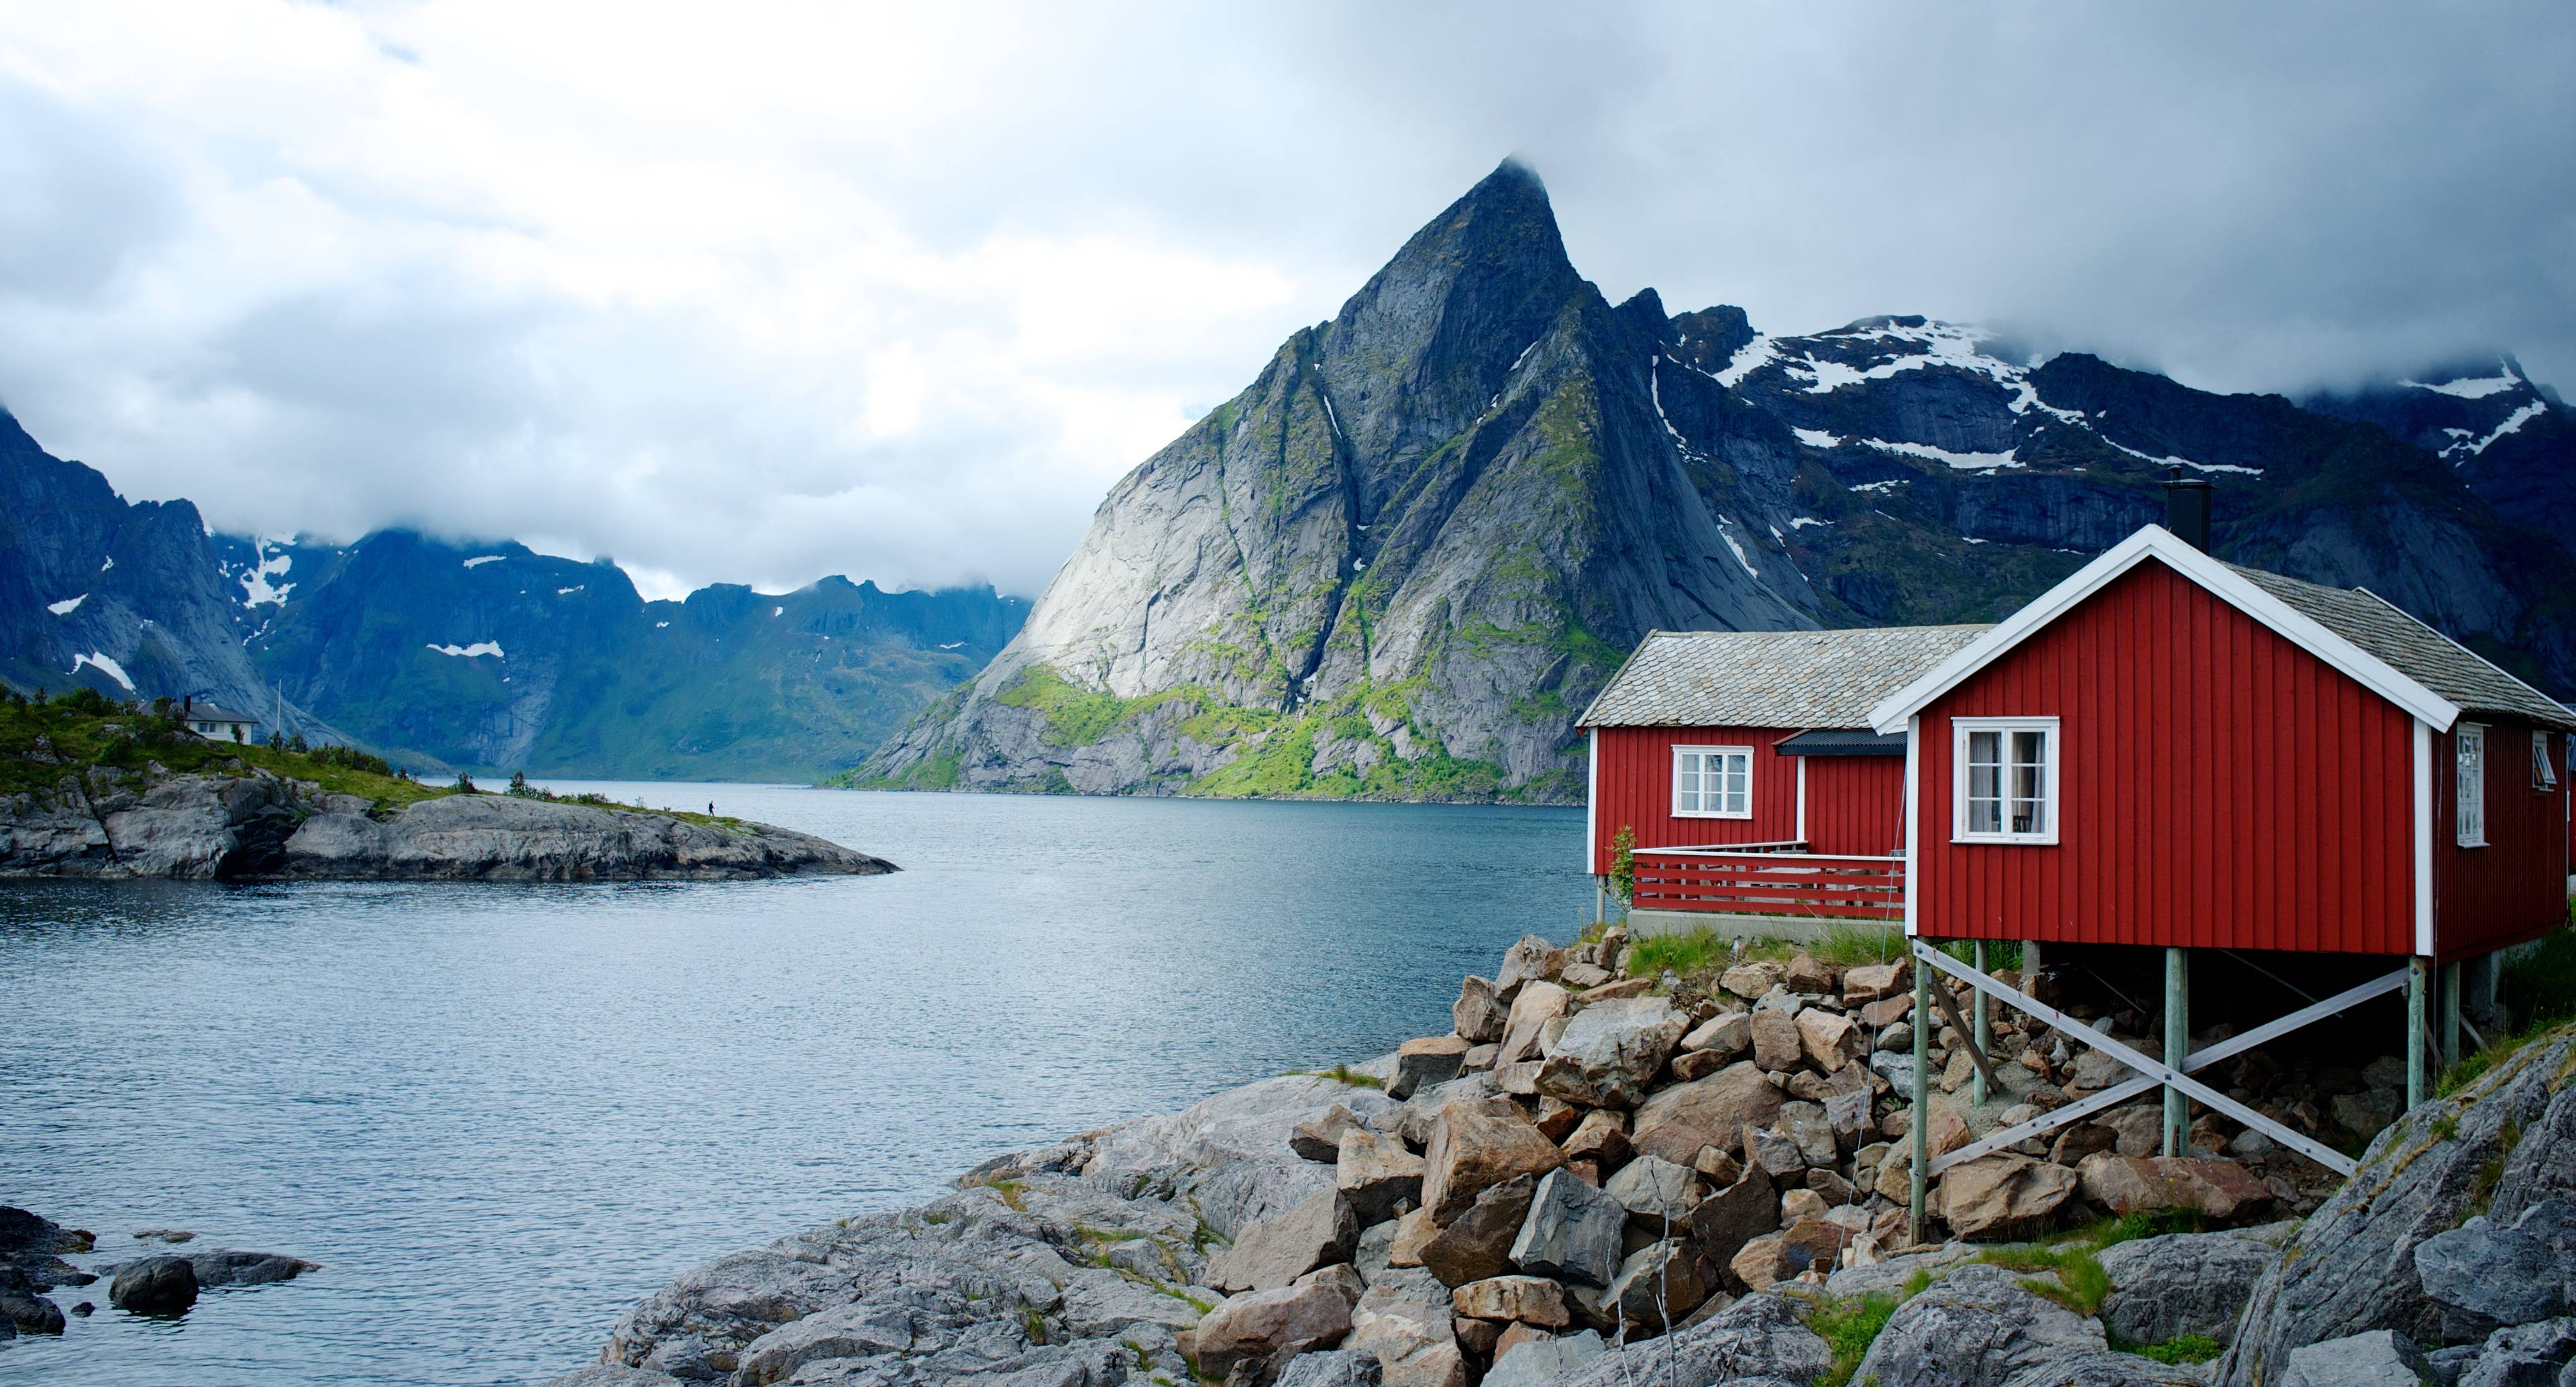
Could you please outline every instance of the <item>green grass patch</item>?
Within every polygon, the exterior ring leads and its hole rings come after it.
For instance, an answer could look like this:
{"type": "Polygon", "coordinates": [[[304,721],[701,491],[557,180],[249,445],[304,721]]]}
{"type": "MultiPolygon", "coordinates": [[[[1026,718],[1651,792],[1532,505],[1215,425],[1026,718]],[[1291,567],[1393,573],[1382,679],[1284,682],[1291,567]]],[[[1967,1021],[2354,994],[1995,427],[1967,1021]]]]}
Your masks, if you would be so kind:
{"type": "Polygon", "coordinates": [[[1686,933],[1659,935],[1638,940],[1631,945],[1629,975],[1641,977],[1658,976],[1668,971],[1685,978],[1710,976],[1723,971],[1738,959],[1732,939],[1702,925],[1686,933]]]}
{"type": "Polygon", "coordinates": [[[1821,1300],[1808,1317],[1808,1328],[1825,1340],[1832,1356],[1832,1366],[1817,1382],[1817,1387],[1847,1387],[1868,1351],[1897,1309],[1905,1302],[1929,1287],[1933,1279],[1927,1270],[1917,1270],[1898,1293],[1878,1293],[1852,1301],[1821,1300]]]}
{"type": "Polygon", "coordinates": [[[2501,966],[2497,987],[2514,1028],[2445,1070],[2436,1090],[2443,1097],[2472,1085],[2533,1042],[2553,1035],[2570,1020],[2576,1020],[2576,930],[2563,930],[2540,941],[2537,947],[2520,957],[2508,958],[2501,966]]]}
{"type": "Polygon", "coordinates": [[[1351,1069],[1346,1063],[1319,1070],[1292,1070],[1288,1073],[1328,1079],[1349,1086],[1384,1090],[1385,1081],[1375,1076],[1351,1069]]]}
{"type": "Polygon", "coordinates": [[[2133,1344],[2110,1335],[2110,1346],[2116,1351],[2131,1353],[2162,1363],[2176,1366],[2202,1363],[2217,1358],[2225,1347],[2206,1335],[2188,1334],[2160,1344],[2133,1344]]]}
{"type": "Polygon", "coordinates": [[[1026,1187],[1024,1181],[996,1179],[985,1182],[987,1187],[993,1189],[1008,1207],[1015,1211],[1026,1211],[1023,1194],[1026,1187]]]}
{"type": "Polygon", "coordinates": [[[35,702],[11,696],[0,700],[0,793],[49,793],[67,773],[85,777],[102,767],[135,784],[156,764],[172,772],[243,776],[256,767],[283,778],[316,783],[323,792],[358,796],[372,801],[380,813],[460,791],[452,786],[426,784],[396,775],[382,759],[346,747],[328,746],[299,751],[288,747],[210,741],[190,732],[167,699],[150,704],[118,703],[84,687],[35,702]]]}
{"type": "Polygon", "coordinates": [[[2095,1256],[2096,1247],[2081,1241],[2056,1244],[2019,1246],[1993,1249],[1981,1255],[1980,1260],[2017,1271],[2053,1273],[2054,1279],[2036,1275],[2021,1280],[2022,1288],[2086,1317],[2096,1316],[2111,1287],[2108,1278],[2095,1256]]]}

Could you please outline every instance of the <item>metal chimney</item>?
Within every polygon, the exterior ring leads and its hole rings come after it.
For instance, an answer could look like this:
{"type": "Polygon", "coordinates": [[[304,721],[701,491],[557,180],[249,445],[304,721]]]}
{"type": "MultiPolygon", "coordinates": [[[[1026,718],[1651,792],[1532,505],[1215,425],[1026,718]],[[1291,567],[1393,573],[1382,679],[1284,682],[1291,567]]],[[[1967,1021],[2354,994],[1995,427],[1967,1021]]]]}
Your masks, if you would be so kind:
{"type": "Polygon", "coordinates": [[[2206,552],[2210,542],[2212,484],[2205,479],[2184,476],[2181,467],[2171,468],[2167,479],[2162,483],[2167,499],[2166,528],[2191,545],[2206,552]]]}

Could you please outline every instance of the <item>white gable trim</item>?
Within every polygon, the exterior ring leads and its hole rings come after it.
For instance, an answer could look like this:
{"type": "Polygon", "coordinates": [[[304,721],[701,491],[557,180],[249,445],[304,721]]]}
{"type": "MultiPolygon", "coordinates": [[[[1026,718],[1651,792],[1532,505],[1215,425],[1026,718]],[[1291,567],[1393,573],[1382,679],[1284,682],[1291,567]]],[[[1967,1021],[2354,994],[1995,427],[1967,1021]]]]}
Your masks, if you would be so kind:
{"type": "Polygon", "coordinates": [[[2459,707],[2266,592],[2210,556],[2159,526],[2150,524],[2101,555],[1871,710],[1872,729],[1883,735],[1898,731],[1929,704],[2142,562],[2154,558],[2435,729],[2446,731],[2461,712],[2459,707]]]}
{"type": "Polygon", "coordinates": [[[2420,719],[2412,725],[2412,837],[2411,871],[2414,953],[2428,957],[2435,952],[2434,839],[2436,783],[2432,728],[2420,719]]]}

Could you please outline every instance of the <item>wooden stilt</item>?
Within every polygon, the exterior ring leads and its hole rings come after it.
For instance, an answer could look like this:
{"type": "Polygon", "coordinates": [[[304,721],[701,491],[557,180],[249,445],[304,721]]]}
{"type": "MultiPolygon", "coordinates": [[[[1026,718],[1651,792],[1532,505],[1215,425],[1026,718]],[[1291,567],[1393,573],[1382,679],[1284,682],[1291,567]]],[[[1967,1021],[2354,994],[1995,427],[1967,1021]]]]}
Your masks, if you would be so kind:
{"type": "Polygon", "coordinates": [[[1912,1152],[1910,1190],[1910,1212],[1913,1242],[1923,1242],[1927,1215],[1927,1186],[1930,1164],[1929,1139],[1929,1036],[1932,1024],[1932,970],[1917,962],[1914,973],[1912,1104],[1909,1119],[1912,1152]]]}
{"type": "Polygon", "coordinates": [[[2441,965],[2441,996],[2440,1027],[2441,1067],[2446,1072],[2459,1063],[2461,1051],[2461,1020],[2462,965],[2455,961],[2441,965]]]}
{"type": "Polygon", "coordinates": [[[2406,1041],[2407,1106],[2410,1110],[2424,1101],[2429,1095],[2426,1037],[2430,986],[2430,959],[2420,955],[2411,958],[2409,972],[2406,1041]]]}
{"type": "MultiPolygon", "coordinates": [[[[2188,960],[2186,950],[2170,946],[2166,951],[2164,1011],[2164,1063],[2178,1070],[2183,1066],[2189,1052],[2188,960]]],[[[2163,1154],[2170,1157],[2184,1155],[2189,1118],[2188,1099],[2180,1089],[2168,1084],[2163,1093],[2163,1154]]]]}
{"type": "MultiPolygon", "coordinates": [[[[1983,992],[1976,992],[1972,998],[1972,1029],[1971,1044],[1976,1055],[1982,1058],[1991,1054],[1989,1000],[1983,992]]],[[[1986,1104],[1991,1096],[1988,1073],[1984,1065],[1979,1065],[1971,1081],[1972,1104],[1979,1106],[1986,1104]]],[[[1989,972],[1988,946],[1986,940],[1980,939],[1973,943],[1974,965],[1980,973],[1989,972]]]]}

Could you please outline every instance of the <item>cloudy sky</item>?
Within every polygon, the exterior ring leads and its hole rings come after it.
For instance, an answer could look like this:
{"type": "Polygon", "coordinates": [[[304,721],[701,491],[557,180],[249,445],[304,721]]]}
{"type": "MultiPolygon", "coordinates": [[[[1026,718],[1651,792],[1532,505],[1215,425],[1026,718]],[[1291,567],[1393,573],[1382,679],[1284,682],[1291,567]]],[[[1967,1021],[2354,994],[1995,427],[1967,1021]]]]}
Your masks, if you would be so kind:
{"type": "Polygon", "coordinates": [[[2576,16],[2566,4],[2158,6],[1072,6],[458,3],[310,5],[263,0],[0,2],[0,398],[50,450],[97,465],[131,499],[191,497],[218,527],[347,537],[390,523],[620,559],[656,594],[723,579],[789,588],[831,571],[907,587],[985,578],[1027,594],[1044,585],[1112,480],[1246,382],[1292,328],[1324,319],[1419,224],[1510,153],[1547,179],[1577,265],[1615,299],[1652,284],[1674,309],[1733,301],[1771,331],[1817,330],[1872,312],[1931,312],[2240,391],[2349,381],[2496,344],[2562,387],[2576,387],[2576,16]]]}

